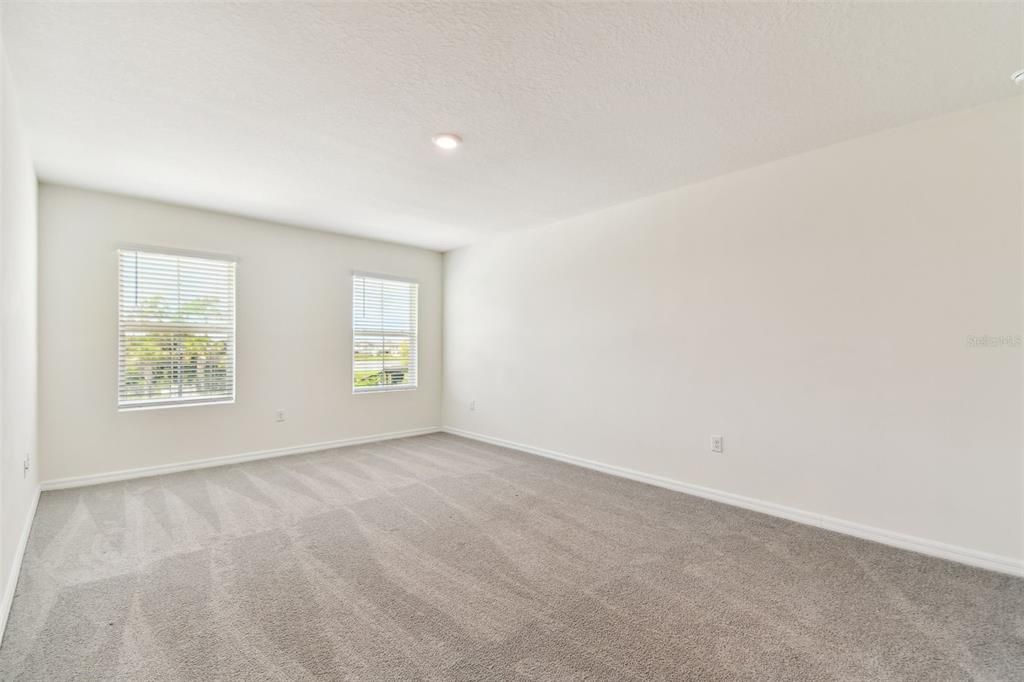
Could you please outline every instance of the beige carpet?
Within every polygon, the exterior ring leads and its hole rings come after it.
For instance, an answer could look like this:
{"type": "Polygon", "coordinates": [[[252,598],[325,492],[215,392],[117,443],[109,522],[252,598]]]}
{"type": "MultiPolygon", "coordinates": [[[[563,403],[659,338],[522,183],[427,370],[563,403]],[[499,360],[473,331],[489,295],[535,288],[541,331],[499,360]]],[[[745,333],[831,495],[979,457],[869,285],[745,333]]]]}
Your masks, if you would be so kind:
{"type": "Polygon", "coordinates": [[[1024,679],[1024,581],[936,560],[535,457],[446,435],[435,435],[42,495],[0,659],[0,678],[32,680],[394,679],[493,680],[503,679],[886,680],[1024,679]]]}

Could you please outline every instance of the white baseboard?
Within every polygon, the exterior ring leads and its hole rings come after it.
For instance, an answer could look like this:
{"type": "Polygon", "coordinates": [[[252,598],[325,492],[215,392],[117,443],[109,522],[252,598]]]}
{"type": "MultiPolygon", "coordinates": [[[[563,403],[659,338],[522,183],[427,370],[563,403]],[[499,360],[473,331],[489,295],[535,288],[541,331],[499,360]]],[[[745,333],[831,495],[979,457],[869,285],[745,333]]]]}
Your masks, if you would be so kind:
{"type": "Polygon", "coordinates": [[[822,528],[901,549],[1024,578],[1024,560],[997,555],[886,530],[756,499],[603,463],[451,427],[443,427],[444,432],[568,463],[625,478],[716,501],[808,525],[822,528]]]}
{"type": "Polygon", "coordinates": [[[37,488],[34,494],[18,543],[14,556],[9,577],[3,591],[2,602],[0,606],[0,642],[2,642],[17,585],[23,559],[38,504],[41,490],[37,488]]]}
{"type": "Polygon", "coordinates": [[[437,427],[421,428],[289,447],[195,460],[184,462],[123,470],[105,473],[49,480],[41,483],[41,490],[46,491],[86,486],[199,469],[304,453],[427,434],[442,431],[437,427]]]}

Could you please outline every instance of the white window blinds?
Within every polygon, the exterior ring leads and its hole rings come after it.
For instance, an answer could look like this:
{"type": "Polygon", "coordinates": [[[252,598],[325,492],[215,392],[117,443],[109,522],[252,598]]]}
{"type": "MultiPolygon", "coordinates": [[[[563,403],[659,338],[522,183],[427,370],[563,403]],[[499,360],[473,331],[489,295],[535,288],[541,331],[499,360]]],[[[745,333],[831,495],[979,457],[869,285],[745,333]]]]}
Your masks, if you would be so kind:
{"type": "Polygon", "coordinates": [[[409,389],[417,387],[417,327],[418,283],[357,274],[353,278],[353,392],[364,392],[409,389]]]}
{"type": "Polygon", "coordinates": [[[235,369],[235,263],[231,261],[136,250],[119,250],[119,353],[118,402],[121,409],[230,401],[234,399],[235,369]]]}

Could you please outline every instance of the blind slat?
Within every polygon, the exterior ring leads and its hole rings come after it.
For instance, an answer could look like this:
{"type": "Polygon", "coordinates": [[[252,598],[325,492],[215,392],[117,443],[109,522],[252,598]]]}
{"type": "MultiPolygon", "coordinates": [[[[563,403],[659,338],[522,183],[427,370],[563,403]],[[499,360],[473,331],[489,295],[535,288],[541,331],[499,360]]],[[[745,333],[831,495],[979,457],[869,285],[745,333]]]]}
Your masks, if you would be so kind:
{"type": "Polygon", "coordinates": [[[417,384],[418,283],[383,279],[363,275],[353,275],[353,392],[365,392],[415,388],[417,384]]]}
{"type": "Polygon", "coordinates": [[[119,268],[119,331],[118,396],[119,406],[125,408],[230,401],[234,399],[235,355],[235,262],[135,250],[120,250],[118,254],[119,268]]]}

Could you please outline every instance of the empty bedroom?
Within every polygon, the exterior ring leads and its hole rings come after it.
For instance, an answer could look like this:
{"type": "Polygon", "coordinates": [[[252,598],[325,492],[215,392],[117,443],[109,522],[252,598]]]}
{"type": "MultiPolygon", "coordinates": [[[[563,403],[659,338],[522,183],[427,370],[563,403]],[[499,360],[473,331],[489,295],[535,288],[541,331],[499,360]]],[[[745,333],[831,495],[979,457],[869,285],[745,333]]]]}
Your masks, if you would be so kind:
{"type": "Polygon", "coordinates": [[[2,2],[0,21],[0,680],[553,680],[1024,680],[1024,2],[2,2]]]}

